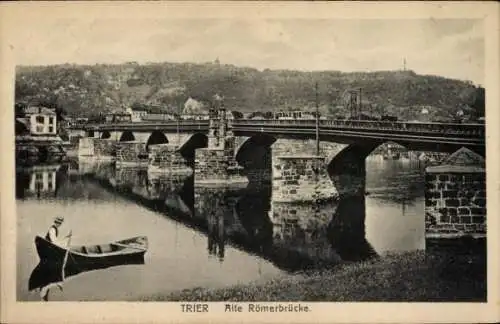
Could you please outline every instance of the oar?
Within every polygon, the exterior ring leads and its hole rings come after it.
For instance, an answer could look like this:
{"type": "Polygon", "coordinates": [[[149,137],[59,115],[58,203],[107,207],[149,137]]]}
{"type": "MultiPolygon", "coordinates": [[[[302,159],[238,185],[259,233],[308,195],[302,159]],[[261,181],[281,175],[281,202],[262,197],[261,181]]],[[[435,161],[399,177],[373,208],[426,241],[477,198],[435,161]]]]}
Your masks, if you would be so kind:
{"type": "Polygon", "coordinates": [[[67,244],[66,251],[62,267],[62,282],[64,282],[65,276],[65,268],[67,261],[69,253],[70,248],[70,244],[72,237],[72,232],[70,232],[69,237],[67,244]]]}

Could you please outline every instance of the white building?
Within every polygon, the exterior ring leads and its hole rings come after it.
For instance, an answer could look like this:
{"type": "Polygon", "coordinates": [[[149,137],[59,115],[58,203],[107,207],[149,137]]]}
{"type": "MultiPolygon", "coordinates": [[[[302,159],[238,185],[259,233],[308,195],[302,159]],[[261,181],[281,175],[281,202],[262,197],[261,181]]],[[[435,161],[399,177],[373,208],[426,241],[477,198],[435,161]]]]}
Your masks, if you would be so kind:
{"type": "Polygon", "coordinates": [[[202,113],[204,111],[204,107],[203,103],[196,100],[190,97],[189,97],[184,104],[184,107],[182,113],[184,115],[198,115],[202,113]]]}
{"type": "Polygon", "coordinates": [[[31,135],[57,135],[57,120],[55,110],[43,107],[33,106],[25,108],[25,118],[27,119],[29,126],[29,130],[31,135]]]}
{"type": "Polygon", "coordinates": [[[147,111],[143,110],[135,110],[129,107],[126,108],[126,113],[131,115],[131,121],[134,122],[141,122],[148,113],[147,111]]]}

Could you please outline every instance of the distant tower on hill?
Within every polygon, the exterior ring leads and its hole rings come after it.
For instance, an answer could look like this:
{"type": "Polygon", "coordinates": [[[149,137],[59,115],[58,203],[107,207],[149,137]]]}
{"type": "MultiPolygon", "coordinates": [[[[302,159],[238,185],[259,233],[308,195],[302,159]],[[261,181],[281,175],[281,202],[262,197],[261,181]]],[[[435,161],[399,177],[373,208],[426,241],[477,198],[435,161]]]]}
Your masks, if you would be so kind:
{"type": "Polygon", "coordinates": [[[217,57],[214,62],[215,64],[220,65],[220,62],[218,57],[217,57]]]}
{"type": "Polygon", "coordinates": [[[406,71],[406,58],[403,58],[403,71],[406,71]]]}

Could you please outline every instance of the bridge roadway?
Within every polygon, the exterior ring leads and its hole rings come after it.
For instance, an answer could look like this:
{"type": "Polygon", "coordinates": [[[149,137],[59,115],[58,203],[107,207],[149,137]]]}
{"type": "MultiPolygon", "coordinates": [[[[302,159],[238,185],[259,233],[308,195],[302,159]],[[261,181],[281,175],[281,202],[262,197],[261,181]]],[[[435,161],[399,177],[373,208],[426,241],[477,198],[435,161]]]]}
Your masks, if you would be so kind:
{"type": "MultiPolygon", "coordinates": [[[[355,143],[361,140],[393,141],[403,145],[408,144],[415,148],[420,147],[424,148],[430,144],[439,145],[444,151],[449,146],[453,151],[456,147],[465,146],[480,152],[485,152],[485,124],[422,123],[406,122],[372,121],[352,120],[319,120],[319,127],[320,139],[341,142],[348,144],[355,143]]],[[[230,121],[232,132],[238,136],[250,136],[258,134],[265,134],[287,138],[314,138],[316,134],[316,120],[250,120],[240,119],[230,121]]],[[[87,131],[152,131],[156,130],[187,133],[197,132],[208,133],[209,120],[182,120],[184,121],[158,122],[145,122],[106,124],[90,124],[83,127],[87,131]]]]}

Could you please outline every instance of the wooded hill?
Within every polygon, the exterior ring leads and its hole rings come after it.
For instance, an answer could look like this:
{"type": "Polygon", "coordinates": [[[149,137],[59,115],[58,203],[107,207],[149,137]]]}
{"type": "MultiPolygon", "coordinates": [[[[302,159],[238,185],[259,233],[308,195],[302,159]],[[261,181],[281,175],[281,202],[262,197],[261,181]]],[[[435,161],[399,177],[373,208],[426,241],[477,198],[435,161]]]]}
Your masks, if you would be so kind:
{"type": "Polygon", "coordinates": [[[284,70],[264,70],[211,63],[202,64],[180,63],[154,63],[142,65],[134,63],[112,65],[85,65],[19,66],[16,71],[15,97],[17,102],[42,103],[63,108],[71,116],[88,116],[128,106],[157,105],[167,112],[175,112],[190,97],[205,103],[208,108],[215,93],[223,96],[226,109],[242,111],[312,110],[316,101],[315,82],[318,83],[318,103],[323,114],[347,115],[345,90],[362,87],[363,113],[377,115],[387,114],[408,120],[421,118],[422,110],[428,111],[427,118],[434,120],[452,120],[460,109],[473,118],[484,116],[484,89],[467,82],[428,75],[418,75],[412,71],[357,72],[347,73],[335,71],[308,72],[284,70]]]}

